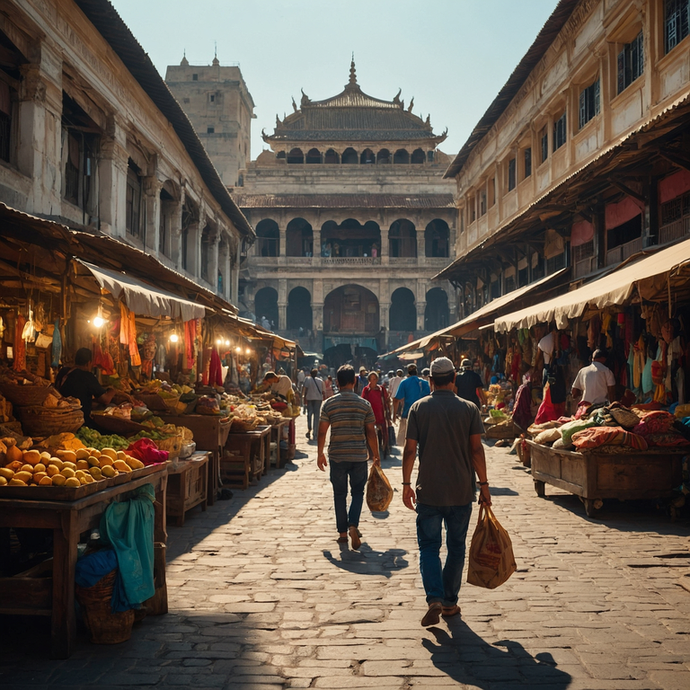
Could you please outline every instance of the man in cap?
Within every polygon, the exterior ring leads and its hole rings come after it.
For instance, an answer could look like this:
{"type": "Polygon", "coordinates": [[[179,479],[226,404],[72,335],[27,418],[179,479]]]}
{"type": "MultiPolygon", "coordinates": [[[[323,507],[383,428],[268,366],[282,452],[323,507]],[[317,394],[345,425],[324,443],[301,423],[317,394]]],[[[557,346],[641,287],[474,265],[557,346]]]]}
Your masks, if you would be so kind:
{"type": "Polygon", "coordinates": [[[398,388],[403,379],[403,373],[402,369],[399,369],[395,372],[389,372],[389,394],[392,400],[395,396],[398,388]]]}
{"type": "Polygon", "coordinates": [[[470,359],[463,359],[461,363],[461,370],[455,378],[455,393],[460,397],[473,403],[479,408],[487,401],[483,390],[483,383],[479,375],[473,371],[470,359]]]}
{"type": "Polygon", "coordinates": [[[460,614],[458,599],[465,557],[465,542],[476,490],[475,473],[479,480],[480,502],[491,506],[484,451],[480,438],[484,430],[477,406],[454,395],[455,370],[452,361],[444,356],[433,361],[430,370],[435,392],[414,403],[409,412],[402,468],[403,500],[406,507],[417,512],[417,535],[420,552],[420,568],[428,606],[421,625],[428,626],[438,624],[441,615],[448,617],[460,614]],[[447,557],[442,567],[440,558],[442,527],[445,522],[447,557]],[[414,490],[410,479],[419,446],[419,469],[414,490]]]}
{"type": "Polygon", "coordinates": [[[408,413],[411,406],[416,401],[430,393],[430,387],[428,383],[418,377],[416,364],[409,364],[407,368],[408,376],[398,386],[394,399],[394,417],[401,408],[400,421],[396,442],[401,446],[405,444],[405,437],[408,413]]]}

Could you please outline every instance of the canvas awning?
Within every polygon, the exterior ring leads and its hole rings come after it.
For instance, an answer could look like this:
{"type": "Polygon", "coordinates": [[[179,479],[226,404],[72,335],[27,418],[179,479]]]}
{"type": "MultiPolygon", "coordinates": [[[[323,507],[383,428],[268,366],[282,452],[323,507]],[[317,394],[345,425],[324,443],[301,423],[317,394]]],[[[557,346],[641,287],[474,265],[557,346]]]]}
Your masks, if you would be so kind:
{"type": "Polygon", "coordinates": [[[530,292],[561,276],[568,269],[564,268],[530,284],[521,287],[491,301],[461,320],[445,328],[403,346],[395,350],[391,354],[400,353],[421,348],[426,348],[432,343],[445,336],[460,336],[474,329],[491,315],[511,304],[530,292]]]}
{"type": "Polygon", "coordinates": [[[533,306],[496,318],[494,326],[496,331],[502,333],[518,328],[527,328],[540,323],[555,321],[557,328],[566,328],[570,319],[581,317],[588,308],[599,309],[627,304],[635,297],[647,301],[667,301],[669,297],[677,298],[679,290],[687,286],[690,279],[690,240],[685,240],[649,255],[643,252],[630,260],[626,265],[611,273],[580,288],[533,306]]]}
{"type": "Polygon", "coordinates": [[[93,275],[100,287],[111,293],[115,299],[122,298],[128,309],[138,315],[151,317],[166,316],[187,321],[205,316],[205,307],[201,305],[168,292],[148,285],[126,274],[102,268],[80,259],[76,260],[93,275]]]}

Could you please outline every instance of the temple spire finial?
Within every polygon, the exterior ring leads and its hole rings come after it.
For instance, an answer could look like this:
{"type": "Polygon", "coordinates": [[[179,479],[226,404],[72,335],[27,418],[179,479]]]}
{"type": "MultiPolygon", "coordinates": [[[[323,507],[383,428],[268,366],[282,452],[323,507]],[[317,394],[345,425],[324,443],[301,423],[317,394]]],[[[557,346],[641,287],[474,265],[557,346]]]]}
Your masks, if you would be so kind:
{"type": "Polygon", "coordinates": [[[183,53],[183,57],[180,63],[181,66],[187,66],[190,64],[189,63],[186,57],[186,49],[184,49],[183,53]]]}
{"type": "Polygon", "coordinates": [[[356,71],[355,64],[354,56],[354,52],[352,52],[349,81],[349,85],[357,85],[356,71]]]}
{"type": "Polygon", "coordinates": [[[214,58],[212,62],[213,66],[217,66],[220,64],[218,59],[217,50],[217,41],[214,41],[214,58]]]}

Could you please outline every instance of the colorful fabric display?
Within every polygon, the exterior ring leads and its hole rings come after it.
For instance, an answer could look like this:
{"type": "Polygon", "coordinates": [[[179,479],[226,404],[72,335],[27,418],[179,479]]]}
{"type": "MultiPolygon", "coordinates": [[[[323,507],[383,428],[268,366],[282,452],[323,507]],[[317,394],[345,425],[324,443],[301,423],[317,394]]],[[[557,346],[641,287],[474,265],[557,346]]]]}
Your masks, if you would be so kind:
{"type": "Polygon", "coordinates": [[[663,410],[646,412],[642,417],[641,421],[633,428],[633,432],[645,437],[654,434],[660,434],[667,433],[673,426],[675,420],[675,416],[663,410]]]}
{"type": "Polygon", "coordinates": [[[572,444],[579,450],[584,450],[597,448],[604,445],[620,445],[627,446],[635,450],[642,451],[647,450],[648,446],[647,442],[644,437],[631,432],[627,432],[619,427],[600,427],[596,426],[575,433],[572,437],[572,444]]]}

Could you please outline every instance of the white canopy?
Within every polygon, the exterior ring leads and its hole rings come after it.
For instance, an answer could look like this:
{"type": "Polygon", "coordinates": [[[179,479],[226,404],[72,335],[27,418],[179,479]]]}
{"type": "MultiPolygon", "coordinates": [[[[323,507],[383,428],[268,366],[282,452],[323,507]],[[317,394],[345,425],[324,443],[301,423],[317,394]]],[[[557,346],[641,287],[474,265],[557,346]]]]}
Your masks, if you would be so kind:
{"type": "Polygon", "coordinates": [[[149,286],[128,275],[99,267],[82,260],[77,260],[89,270],[101,287],[109,292],[117,299],[123,294],[123,299],[129,310],[139,315],[152,317],[165,316],[173,318],[181,318],[184,322],[197,318],[203,318],[205,314],[205,307],[161,289],[149,286]]]}
{"type": "Polygon", "coordinates": [[[581,317],[588,307],[597,309],[626,304],[631,298],[635,289],[641,299],[653,301],[661,298],[673,286],[678,286],[690,277],[681,269],[690,261],[690,239],[648,255],[640,254],[641,258],[601,278],[565,294],[547,301],[495,319],[494,326],[496,332],[504,333],[517,328],[527,328],[537,324],[554,321],[559,329],[566,328],[570,319],[581,317]]]}

